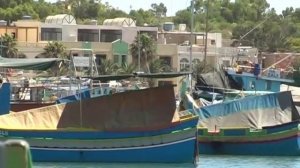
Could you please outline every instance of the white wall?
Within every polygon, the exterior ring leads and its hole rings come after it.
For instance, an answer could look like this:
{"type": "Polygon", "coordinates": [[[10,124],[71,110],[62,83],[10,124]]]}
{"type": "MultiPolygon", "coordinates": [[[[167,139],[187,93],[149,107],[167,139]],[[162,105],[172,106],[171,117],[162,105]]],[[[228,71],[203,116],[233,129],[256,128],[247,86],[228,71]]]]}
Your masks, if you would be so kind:
{"type": "Polygon", "coordinates": [[[78,30],[77,26],[71,25],[63,25],[62,30],[62,41],[67,42],[77,42],[78,30]]]}

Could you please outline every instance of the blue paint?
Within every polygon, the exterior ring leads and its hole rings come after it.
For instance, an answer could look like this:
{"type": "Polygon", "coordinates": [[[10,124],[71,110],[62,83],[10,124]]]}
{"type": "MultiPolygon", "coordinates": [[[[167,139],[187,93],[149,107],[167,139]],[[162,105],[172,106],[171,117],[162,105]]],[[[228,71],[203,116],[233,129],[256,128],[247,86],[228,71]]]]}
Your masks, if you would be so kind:
{"type": "Polygon", "coordinates": [[[84,90],[86,91],[82,91],[80,94],[76,94],[64,97],[57,100],[56,101],[57,104],[64,103],[68,103],[76,101],[80,101],[78,100],[83,99],[81,100],[91,98],[90,91],[88,90],[84,90]]]}
{"type": "Polygon", "coordinates": [[[223,130],[224,136],[245,136],[246,134],[246,129],[225,129],[223,130]]]}
{"type": "Polygon", "coordinates": [[[4,83],[1,85],[0,83],[0,115],[7,114],[9,113],[10,109],[10,83],[4,83]]]}
{"type": "MultiPolygon", "coordinates": [[[[233,139],[225,141],[227,142],[221,141],[199,142],[199,154],[217,154],[240,155],[255,155],[278,156],[300,156],[300,137],[297,132],[293,135],[274,140],[265,141],[261,141],[255,140],[256,136],[253,136],[254,139],[248,136],[248,142],[238,142],[238,136],[233,139]]],[[[292,122],[276,126],[264,127],[264,129],[268,133],[263,135],[257,135],[265,137],[272,136],[271,132],[272,133],[278,132],[277,133],[298,128],[299,121],[294,121],[296,122],[292,122]]],[[[227,136],[229,138],[231,137],[227,136]]]]}
{"type": "Polygon", "coordinates": [[[175,144],[164,146],[152,148],[120,150],[102,151],[85,151],[75,150],[71,151],[65,150],[49,150],[31,149],[33,161],[38,162],[132,162],[137,163],[142,162],[157,163],[177,163],[188,162],[193,163],[194,159],[194,155],[195,139],[192,139],[187,141],[175,144]]]}
{"type": "Polygon", "coordinates": [[[279,125],[266,127],[263,127],[263,129],[265,129],[268,134],[281,132],[283,131],[290,130],[294,128],[298,128],[299,122],[300,121],[293,121],[295,122],[291,122],[279,125]]]}
{"type": "Polygon", "coordinates": [[[293,80],[285,79],[272,77],[260,76],[255,76],[255,75],[251,73],[243,72],[242,74],[238,74],[234,71],[233,70],[229,70],[227,71],[228,75],[231,75],[234,80],[243,86],[243,90],[248,91],[266,91],[279,92],[280,90],[280,85],[283,83],[292,83],[295,81],[293,80]]]}
{"type": "Polygon", "coordinates": [[[300,155],[300,151],[299,147],[300,137],[291,137],[287,139],[283,139],[279,141],[261,142],[254,142],[250,143],[250,142],[245,143],[223,142],[214,142],[204,143],[200,142],[199,145],[199,150],[200,154],[218,154],[239,155],[255,155],[276,156],[298,156],[300,155]]]}
{"type": "Polygon", "coordinates": [[[176,125],[166,128],[158,130],[148,131],[128,131],[120,132],[114,131],[110,132],[106,131],[107,132],[99,131],[70,131],[48,130],[2,130],[8,134],[5,136],[13,137],[34,138],[50,138],[71,139],[87,139],[118,138],[140,137],[143,136],[153,136],[157,135],[170,133],[177,130],[181,130],[187,128],[191,128],[196,126],[198,122],[198,118],[194,118],[194,119],[187,121],[179,123],[176,125]]]}
{"type": "MultiPolygon", "coordinates": [[[[264,95],[256,96],[245,97],[245,98],[234,100],[203,107],[199,108],[200,109],[195,109],[195,114],[199,115],[199,119],[204,119],[212,117],[226,116],[231,114],[243,112],[248,112],[252,110],[263,109],[265,110],[270,109],[278,108],[280,107],[280,103],[279,101],[280,97],[284,97],[288,98],[292,97],[291,92],[285,91],[287,92],[278,92],[264,95]]],[[[292,105],[290,104],[286,104],[287,106],[292,107],[292,105]]],[[[293,103],[290,101],[286,103],[293,103]]]]}

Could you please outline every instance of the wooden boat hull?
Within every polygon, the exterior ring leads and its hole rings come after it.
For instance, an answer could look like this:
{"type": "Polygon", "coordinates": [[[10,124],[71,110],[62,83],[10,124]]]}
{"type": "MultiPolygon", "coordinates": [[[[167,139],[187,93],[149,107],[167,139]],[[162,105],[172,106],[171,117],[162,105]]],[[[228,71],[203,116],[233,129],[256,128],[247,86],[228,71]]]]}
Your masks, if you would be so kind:
{"type": "Polygon", "coordinates": [[[161,163],[171,163],[188,162],[193,163],[197,153],[195,148],[197,143],[196,136],[197,131],[196,126],[199,117],[189,117],[191,118],[184,119],[180,122],[166,128],[156,130],[142,131],[116,131],[76,130],[23,130],[1,129],[0,132],[0,141],[4,141],[13,137],[16,138],[26,140],[30,146],[33,161],[38,162],[138,162],[161,163]]]}
{"type": "MultiPolygon", "coordinates": [[[[196,136],[196,128],[188,128],[181,130],[173,131],[169,133],[162,134],[158,134],[150,136],[145,131],[144,136],[133,137],[111,138],[88,139],[58,138],[27,138],[17,137],[27,141],[30,146],[33,161],[40,162],[138,162],[161,163],[188,162],[193,163],[195,156],[195,147],[197,143],[196,136]]],[[[0,139],[2,142],[12,137],[3,135],[0,139]]]]}
{"type": "Polygon", "coordinates": [[[186,139],[158,145],[143,146],[137,147],[119,148],[97,149],[78,149],[74,148],[70,149],[62,148],[41,148],[31,147],[32,157],[34,161],[43,162],[135,162],[133,163],[140,162],[169,163],[188,162],[194,162],[194,149],[196,141],[194,136],[190,138],[186,139]]]}
{"type": "Polygon", "coordinates": [[[268,127],[262,129],[258,131],[249,131],[251,130],[246,128],[236,129],[224,129],[217,133],[210,133],[203,129],[198,130],[199,137],[198,135],[199,154],[218,154],[241,155],[254,155],[277,156],[300,156],[300,132],[298,127],[299,123],[298,121],[296,122],[292,122],[276,126],[268,127]]]}

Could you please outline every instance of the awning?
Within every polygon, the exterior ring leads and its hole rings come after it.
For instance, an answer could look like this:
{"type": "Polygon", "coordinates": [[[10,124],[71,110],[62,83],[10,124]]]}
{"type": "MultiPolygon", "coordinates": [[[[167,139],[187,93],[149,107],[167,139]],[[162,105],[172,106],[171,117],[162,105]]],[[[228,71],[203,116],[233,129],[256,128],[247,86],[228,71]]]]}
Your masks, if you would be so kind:
{"type": "Polygon", "coordinates": [[[177,77],[184,76],[191,74],[190,72],[166,72],[164,73],[136,73],[130,74],[112,75],[103,75],[92,77],[84,77],[86,78],[90,78],[94,80],[107,81],[114,80],[118,80],[127,79],[132,77],[149,78],[173,78],[177,77]]]}
{"type": "Polygon", "coordinates": [[[61,61],[61,59],[55,58],[37,58],[31,59],[25,58],[27,59],[15,58],[8,58],[0,57],[0,68],[10,68],[15,69],[34,70],[45,70],[51,67],[55,63],[59,61],[61,61]]]}
{"type": "Polygon", "coordinates": [[[184,76],[191,74],[191,72],[166,72],[162,73],[142,73],[136,74],[136,77],[147,78],[173,78],[177,77],[184,76]]]}

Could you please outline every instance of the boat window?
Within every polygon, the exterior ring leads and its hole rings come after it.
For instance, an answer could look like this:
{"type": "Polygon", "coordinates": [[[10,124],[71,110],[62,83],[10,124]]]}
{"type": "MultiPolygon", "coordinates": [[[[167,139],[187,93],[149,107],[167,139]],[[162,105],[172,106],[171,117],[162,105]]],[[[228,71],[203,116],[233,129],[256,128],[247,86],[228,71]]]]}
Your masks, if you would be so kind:
{"type": "Polygon", "coordinates": [[[255,81],[250,81],[250,89],[255,89],[256,88],[255,81]]]}
{"type": "Polygon", "coordinates": [[[188,71],[189,69],[189,60],[185,58],[182,58],[180,61],[180,71],[188,71]]]}
{"type": "Polygon", "coordinates": [[[271,90],[271,83],[272,85],[271,81],[266,81],[266,90],[271,90]]]}

